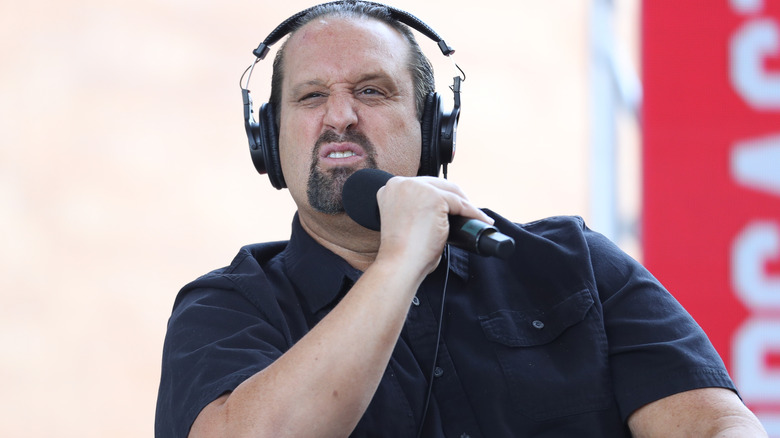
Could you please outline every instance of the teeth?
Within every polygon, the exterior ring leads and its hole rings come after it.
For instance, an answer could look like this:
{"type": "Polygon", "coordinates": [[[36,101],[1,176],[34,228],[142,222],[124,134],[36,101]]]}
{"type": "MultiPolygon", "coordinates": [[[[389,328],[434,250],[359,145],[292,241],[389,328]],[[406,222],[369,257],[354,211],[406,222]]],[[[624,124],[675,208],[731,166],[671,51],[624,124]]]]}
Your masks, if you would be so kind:
{"type": "Polygon", "coordinates": [[[343,152],[332,152],[327,156],[330,158],[345,158],[350,157],[355,155],[355,153],[351,151],[345,151],[343,152]]]}

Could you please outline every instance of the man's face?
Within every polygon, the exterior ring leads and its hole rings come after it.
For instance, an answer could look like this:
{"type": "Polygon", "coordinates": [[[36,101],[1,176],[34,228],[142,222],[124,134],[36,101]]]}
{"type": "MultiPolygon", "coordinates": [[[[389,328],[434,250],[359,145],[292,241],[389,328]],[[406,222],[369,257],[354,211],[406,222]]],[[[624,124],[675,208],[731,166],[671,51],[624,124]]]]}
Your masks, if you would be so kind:
{"type": "Polygon", "coordinates": [[[408,66],[409,47],[403,35],[377,20],[324,17],[309,23],[297,31],[286,45],[280,119],[280,158],[285,180],[299,210],[311,209],[330,214],[342,212],[341,189],[346,178],[360,168],[380,168],[396,175],[415,176],[419,167],[421,138],[419,121],[416,116],[413,82],[408,66]]]}

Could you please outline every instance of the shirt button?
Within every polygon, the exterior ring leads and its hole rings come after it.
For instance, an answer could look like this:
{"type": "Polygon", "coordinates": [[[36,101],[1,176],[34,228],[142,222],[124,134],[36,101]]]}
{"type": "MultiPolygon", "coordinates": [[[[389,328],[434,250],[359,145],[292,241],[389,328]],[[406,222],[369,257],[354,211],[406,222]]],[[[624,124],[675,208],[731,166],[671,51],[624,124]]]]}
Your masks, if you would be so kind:
{"type": "Polygon", "coordinates": [[[438,378],[439,377],[440,377],[444,374],[444,370],[443,369],[439,367],[435,367],[433,375],[438,378]]]}
{"type": "Polygon", "coordinates": [[[545,326],[543,322],[539,320],[534,320],[532,323],[533,327],[534,327],[537,329],[541,329],[545,326]]]}
{"type": "Polygon", "coordinates": [[[414,296],[412,300],[412,304],[415,306],[419,306],[420,302],[419,298],[416,296],[414,296]]]}

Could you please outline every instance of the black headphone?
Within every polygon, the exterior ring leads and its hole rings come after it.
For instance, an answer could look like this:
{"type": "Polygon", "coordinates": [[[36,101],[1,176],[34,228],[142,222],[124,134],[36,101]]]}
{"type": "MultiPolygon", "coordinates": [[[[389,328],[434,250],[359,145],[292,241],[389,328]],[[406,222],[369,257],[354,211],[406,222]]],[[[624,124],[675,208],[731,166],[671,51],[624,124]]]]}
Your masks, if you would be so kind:
{"type": "MultiPolygon", "coordinates": [[[[292,16],[277,26],[253,52],[256,57],[255,61],[245,71],[240,84],[243,98],[245,127],[249,142],[251,157],[257,171],[261,174],[268,174],[271,184],[279,190],[286,187],[279,156],[278,131],[275,120],[275,110],[270,103],[262,103],[259,113],[259,120],[255,120],[252,101],[248,85],[254,65],[265,58],[271,46],[293,30],[298,20],[313,9],[325,5],[357,2],[348,0],[327,3],[309,8],[292,16]],[[243,78],[248,71],[247,86],[243,87],[243,78]]],[[[440,168],[444,167],[444,174],[446,178],[447,164],[451,163],[454,158],[457,127],[460,111],[460,82],[465,79],[456,75],[452,89],[454,96],[454,105],[451,112],[443,112],[441,95],[432,91],[426,98],[421,124],[421,161],[419,175],[438,176],[440,168]]],[[[454,53],[454,49],[447,45],[442,38],[427,25],[414,16],[406,12],[383,4],[361,1],[360,3],[386,8],[391,18],[412,28],[435,41],[444,55],[449,56],[454,53]]]]}

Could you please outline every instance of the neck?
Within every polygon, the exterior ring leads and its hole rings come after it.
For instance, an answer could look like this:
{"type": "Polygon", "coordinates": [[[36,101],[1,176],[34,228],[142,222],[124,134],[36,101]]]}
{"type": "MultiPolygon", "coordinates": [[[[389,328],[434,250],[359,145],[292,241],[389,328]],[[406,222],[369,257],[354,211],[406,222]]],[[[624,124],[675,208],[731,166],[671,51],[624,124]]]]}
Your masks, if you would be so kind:
{"type": "Polygon", "coordinates": [[[364,272],[376,259],[380,241],[380,233],[365,228],[355,223],[344,213],[333,215],[329,215],[317,212],[306,214],[299,209],[299,217],[302,228],[317,242],[345,260],[353,267],[364,272]]]}

